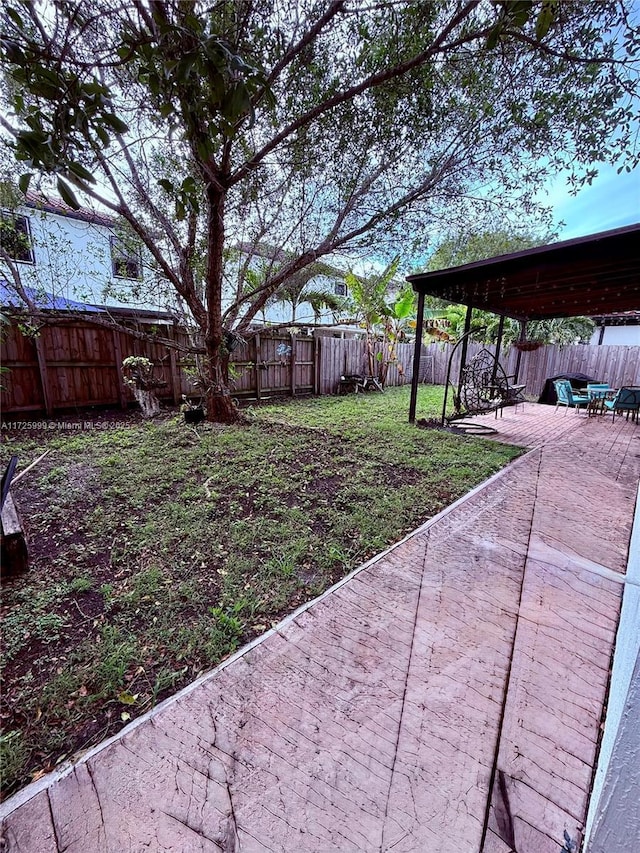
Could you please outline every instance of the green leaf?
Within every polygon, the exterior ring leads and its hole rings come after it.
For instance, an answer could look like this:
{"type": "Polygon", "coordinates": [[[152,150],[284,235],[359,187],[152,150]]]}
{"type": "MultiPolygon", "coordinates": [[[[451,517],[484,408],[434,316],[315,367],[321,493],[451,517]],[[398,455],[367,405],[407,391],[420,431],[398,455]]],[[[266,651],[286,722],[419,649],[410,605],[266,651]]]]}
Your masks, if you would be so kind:
{"type": "Polygon", "coordinates": [[[7,8],[7,14],[13,21],[17,25],[19,29],[23,30],[24,28],[23,20],[18,13],[14,8],[7,8]]]}
{"type": "Polygon", "coordinates": [[[120,692],[118,696],[118,700],[122,703],[126,705],[131,705],[135,704],[139,694],[132,694],[128,691],[125,690],[120,692]]]}
{"type": "Polygon", "coordinates": [[[34,95],[42,97],[49,100],[58,100],[62,97],[62,92],[59,86],[49,80],[41,79],[32,85],[31,90],[34,95]]]}
{"type": "Polygon", "coordinates": [[[0,42],[0,46],[8,61],[11,63],[18,65],[23,65],[25,61],[25,57],[23,52],[17,44],[11,40],[7,39],[2,39],[0,42]]]}
{"type": "Polygon", "coordinates": [[[168,193],[173,193],[174,189],[174,186],[172,182],[166,179],[158,179],[158,185],[168,193]]]}
{"type": "Polygon", "coordinates": [[[486,50],[491,50],[495,48],[502,32],[502,24],[498,23],[489,33],[486,40],[485,44],[486,50]]]}
{"type": "Polygon", "coordinates": [[[414,305],[414,292],[408,289],[403,292],[395,303],[393,309],[393,313],[397,319],[405,319],[413,313],[414,305]]]}
{"type": "Polygon", "coordinates": [[[96,132],[98,137],[102,143],[104,147],[108,147],[110,144],[110,138],[106,130],[101,126],[96,126],[96,132]]]}
{"type": "Polygon", "coordinates": [[[77,177],[89,183],[95,183],[95,178],[93,174],[83,166],[79,163],[75,162],[71,162],[68,166],[70,172],[77,177]]]}
{"type": "Polygon", "coordinates": [[[80,208],[80,205],[75,195],[68,184],[60,177],[58,177],[57,186],[58,191],[63,201],[71,207],[76,210],[80,208]]]}
{"type": "Polygon", "coordinates": [[[104,115],[104,122],[114,129],[115,133],[123,133],[127,132],[129,128],[127,124],[114,114],[109,113],[104,115]]]}
{"type": "Polygon", "coordinates": [[[28,190],[33,173],[28,173],[21,175],[18,181],[18,185],[21,192],[26,195],[28,190]]]}
{"type": "Polygon", "coordinates": [[[548,32],[554,20],[556,10],[554,0],[549,0],[543,3],[536,21],[536,37],[538,40],[542,40],[548,32]]]}
{"type": "Polygon", "coordinates": [[[175,72],[175,77],[179,83],[184,84],[188,81],[196,58],[192,55],[187,55],[181,59],[181,60],[177,65],[175,72]]]}
{"type": "Polygon", "coordinates": [[[509,15],[510,15],[514,25],[521,28],[525,25],[532,11],[533,3],[529,0],[518,0],[518,2],[513,2],[509,11],[509,15]]]}

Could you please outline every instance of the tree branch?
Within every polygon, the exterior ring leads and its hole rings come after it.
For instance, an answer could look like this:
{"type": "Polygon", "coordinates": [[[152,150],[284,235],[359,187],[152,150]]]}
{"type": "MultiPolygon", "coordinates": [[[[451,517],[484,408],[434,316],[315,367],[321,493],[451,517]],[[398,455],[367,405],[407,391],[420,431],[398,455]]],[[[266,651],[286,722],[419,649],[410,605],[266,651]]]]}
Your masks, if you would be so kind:
{"type": "MultiPolygon", "coordinates": [[[[328,23],[332,21],[344,8],[344,0],[335,0],[329,6],[323,16],[319,18],[315,25],[307,31],[301,39],[296,44],[289,47],[283,56],[272,69],[267,78],[267,85],[271,86],[282,70],[286,67],[318,36],[328,23]]],[[[263,97],[264,91],[259,94],[258,100],[263,97]]]]}
{"type": "MultiPolygon", "coordinates": [[[[352,100],[358,95],[368,90],[378,87],[391,80],[395,79],[424,64],[433,56],[442,50],[443,43],[451,31],[464,21],[478,4],[478,0],[469,0],[452,18],[428,49],[409,60],[369,76],[358,84],[340,92],[324,101],[285,127],[229,177],[228,186],[232,186],[242,180],[247,173],[258,166],[266,156],[291,135],[317,118],[344,102],[352,100]]],[[[460,44],[473,41],[486,31],[472,33],[460,40],[460,44]]]]}

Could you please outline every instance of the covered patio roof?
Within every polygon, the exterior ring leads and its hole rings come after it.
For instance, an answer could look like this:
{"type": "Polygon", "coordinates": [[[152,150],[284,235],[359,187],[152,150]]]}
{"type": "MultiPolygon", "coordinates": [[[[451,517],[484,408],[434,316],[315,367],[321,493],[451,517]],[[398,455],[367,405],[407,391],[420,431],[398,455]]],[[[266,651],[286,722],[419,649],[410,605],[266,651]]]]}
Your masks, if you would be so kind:
{"type": "Polygon", "coordinates": [[[488,259],[448,269],[408,276],[408,280],[418,294],[433,296],[522,320],[534,320],[585,315],[590,316],[638,309],[640,305],[640,223],[626,227],[488,259]]]}

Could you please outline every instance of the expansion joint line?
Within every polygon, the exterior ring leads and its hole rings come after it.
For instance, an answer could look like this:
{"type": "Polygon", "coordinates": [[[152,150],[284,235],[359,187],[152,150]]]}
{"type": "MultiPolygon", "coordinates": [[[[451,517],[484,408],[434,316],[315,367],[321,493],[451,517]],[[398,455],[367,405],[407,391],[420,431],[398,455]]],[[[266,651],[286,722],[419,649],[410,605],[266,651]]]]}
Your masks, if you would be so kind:
{"type": "MultiPolygon", "coordinates": [[[[491,773],[489,782],[482,833],[478,853],[483,853],[487,837],[493,793],[498,773],[498,762],[504,724],[511,682],[514,655],[518,633],[528,557],[530,552],[536,506],[541,475],[542,461],[546,449],[542,445],[539,449],[538,467],[535,478],[535,488],[531,508],[527,545],[525,550],[521,577],[513,636],[502,701],[491,773]]],[[[505,784],[504,780],[500,779],[501,786],[505,784]]]]}
{"type": "Polygon", "coordinates": [[[405,675],[404,686],[397,729],[395,747],[386,800],[382,829],[380,848],[380,853],[383,853],[384,833],[387,820],[393,782],[398,756],[401,732],[408,687],[409,676],[413,654],[419,613],[424,583],[424,575],[426,568],[428,545],[430,537],[430,530],[426,530],[425,537],[423,559],[418,592],[413,621],[413,625],[405,675]]]}

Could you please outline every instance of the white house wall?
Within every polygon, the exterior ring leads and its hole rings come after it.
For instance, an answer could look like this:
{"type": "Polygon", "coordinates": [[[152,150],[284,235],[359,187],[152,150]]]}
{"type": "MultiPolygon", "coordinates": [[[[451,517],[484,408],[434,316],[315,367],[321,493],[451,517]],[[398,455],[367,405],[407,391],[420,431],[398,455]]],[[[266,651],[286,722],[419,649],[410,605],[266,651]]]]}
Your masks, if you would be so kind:
{"type": "MultiPolygon", "coordinates": [[[[315,314],[312,305],[307,302],[302,302],[295,308],[295,324],[313,324],[334,325],[341,322],[342,318],[347,316],[350,312],[335,312],[325,308],[315,314]]],[[[293,310],[290,302],[283,302],[269,301],[265,308],[256,315],[254,322],[270,326],[281,326],[293,323],[293,310]]],[[[324,275],[318,275],[308,281],[307,289],[311,291],[324,291],[333,292],[335,280],[324,275]]],[[[222,306],[224,312],[233,302],[231,290],[229,287],[223,295],[222,306]]],[[[230,282],[237,273],[237,259],[228,266],[227,277],[230,282]]],[[[251,269],[259,269],[262,262],[261,257],[257,256],[250,263],[251,269]]]]}
{"type": "Polygon", "coordinates": [[[595,345],[600,343],[608,345],[633,346],[640,346],[640,325],[621,325],[617,326],[605,326],[603,339],[600,341],[601,328],[597,327],[591,339],[590,344],[595,345]]]}
{"type": "MultiPolygon", "coordinates": [[[[142,264],[142,281],[113,276],[110,238],[116,233],[114,227],[26,206],[17,212],[28,219],[34,262],[18,262],[22,285],[64,299],[103,306],[158,311],[171,310],[177,298],[169,284],[161,293],[148,266],[142,264]]],[[[315,314],[310,303],[304,302],[296,307],[294,322],[331,325],[340,322],[341,314],[327,309],[315,314]]],[[[268,325],[284,325],[292,322],[292,308],[290,304],[272,302],[256,316],[256,322],[268,325]]],[[[308,289],[333,291],[335,281],[321,274],[309,282],[308,289]]],[[[0,276],[10,284],[13,280],[9,271],[0,260],[0,276]]],[[[230,293],[223,301],[223,310],[233,302],[230,293]]]]}
{"type": "MultiPolygon", "coordinates": [[[[66,299],[111,307],[135,308],[149,310],[166,310],[166,305],[152,293],[153,282],[148,270],[142,265],[142,281],[113,277],[110,238],[116,231],[107,226],[32,208],[23,208],[18,213],[28,217],[34,262],[18,262],[22,285],[66,299]]],[[[14,279],[0,260],[2,275],[9,283],[14,279]]]]}

